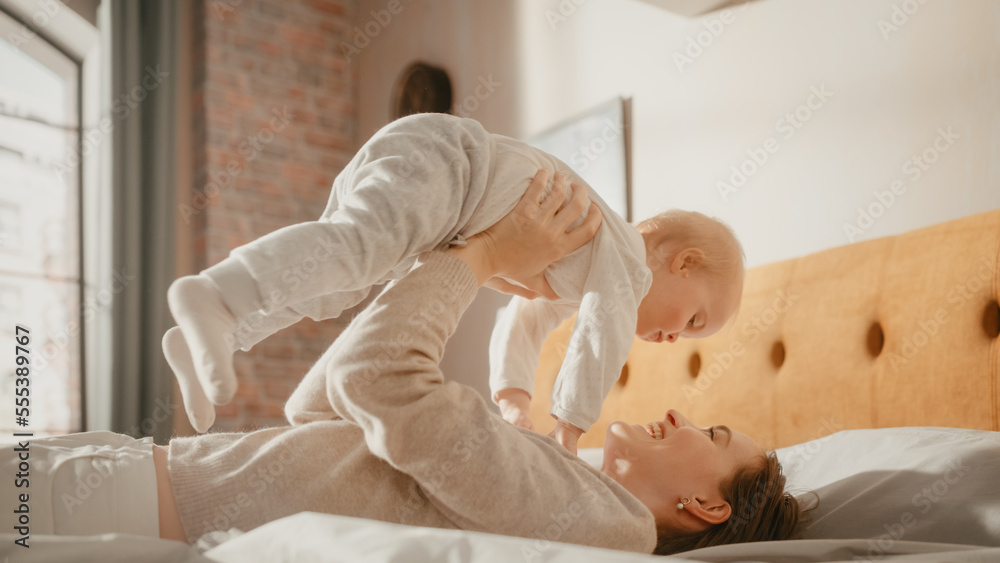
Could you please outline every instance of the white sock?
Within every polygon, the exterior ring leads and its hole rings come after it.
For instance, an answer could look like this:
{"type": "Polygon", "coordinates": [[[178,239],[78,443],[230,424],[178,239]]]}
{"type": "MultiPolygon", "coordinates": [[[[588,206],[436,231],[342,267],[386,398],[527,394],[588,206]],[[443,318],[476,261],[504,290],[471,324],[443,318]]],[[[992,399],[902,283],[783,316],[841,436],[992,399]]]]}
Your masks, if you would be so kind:
{"type": "Polygon", "coordinates": [[[170,367],[173,371],[178,382],[187,414],[195,430],[199,433],[204,433],[211,427],[215,419],[215,413],[214,406],[205,393],[198,379],[188,346],[179,327],[173,327],[165,333],[162,342],[163,351],[170,367]]]}
{"type": "Polygon", "coordinates": [[[237,382],[232,362],[234,334],[237,323],[236,319],[227,307],[217,286],[206,276],[199,275],[182,277],[172,283],[168,291],[168,306],[183,334],[198,379],[206,396],[216,405],[226,404],[232,399],[237,388],[237,382]]]}

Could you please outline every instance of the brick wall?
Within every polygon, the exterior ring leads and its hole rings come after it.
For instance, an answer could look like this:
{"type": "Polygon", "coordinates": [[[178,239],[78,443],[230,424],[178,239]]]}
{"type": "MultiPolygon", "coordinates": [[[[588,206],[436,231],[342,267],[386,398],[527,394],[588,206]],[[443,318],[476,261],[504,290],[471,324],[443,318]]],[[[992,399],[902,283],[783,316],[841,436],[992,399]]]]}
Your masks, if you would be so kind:
{"type": "MultiPolygon", "coordinates": [[[[193,35],[193,147],[194,185],[190,205],[181,205],[182,220],[192,229],[196,270],[200,270],[227,257],[231,249],[285,226],[318,218],[325,206],[333,180],[356,150],[356,74],[338,49],[350,30],[355,0],[196,0],[193,35]]],[[[240,384],[235,401],[217,409],[216,430],[243,430],[284,423],[283,405],[301,377],[342,329],[343,321],[314,322],[306,319],[258,344],[250,353],[238,352],[234,360],[240,384]]]]}

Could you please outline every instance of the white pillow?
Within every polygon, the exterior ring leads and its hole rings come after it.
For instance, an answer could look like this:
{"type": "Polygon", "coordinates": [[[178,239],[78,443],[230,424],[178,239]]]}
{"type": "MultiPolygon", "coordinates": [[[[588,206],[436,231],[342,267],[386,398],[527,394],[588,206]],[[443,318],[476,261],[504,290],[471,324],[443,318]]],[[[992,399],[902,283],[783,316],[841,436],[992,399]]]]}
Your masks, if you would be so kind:
{"type": "Polygon", "coordinates": [[[602,465],[603,457],[603,448],[582,448],[578,450],[578,456],[584,461],[599,471],[602,465]]]}
{"type": "MultiPolygon", "coordinates": [[[[928,427],[908,427],[843,431],[809,442],[776,450],[788,479],[788,488],[809,510],[802,537],[808,539],[867,539],[872,553],[889,553],[896,541],[902,540],[990,546],[1000,546],[1000,433],[980,430],[928,427]]],[[[579,456],[595,467],[601,467],[602,449],[580,449],[579,456]]]]}
{"type": "Polygon", "coordinates": [[[887,552],[899,540],[1000,546],[1000,433],[976,430],[926,427],[897,428],[842,431],[820,439],[776,450],[788,476],[790,490],[808,507],[814,506],[802,536],[808,539],[867,538],[874,552],[887,552]]]}

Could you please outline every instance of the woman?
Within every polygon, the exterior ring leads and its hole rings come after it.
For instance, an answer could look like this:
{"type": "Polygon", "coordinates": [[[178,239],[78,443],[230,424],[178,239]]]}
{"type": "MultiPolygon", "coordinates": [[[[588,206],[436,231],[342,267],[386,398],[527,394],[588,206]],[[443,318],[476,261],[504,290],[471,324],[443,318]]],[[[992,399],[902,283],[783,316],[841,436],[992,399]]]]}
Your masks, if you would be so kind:
{"type": "MultiPolygon", "coordinates": [[[[615,423],[609,428],[603,471],[596,471],[550,438],[503,422],[472,388],[444,380],[438,365],[445,343],[480,286],[496,275],[537,287],[544,267],[591,239],[601,219],[593,212],[578,229],[565,231],[588,205],[583,190],[575,190],[568,204],[556,190],[542,201],[540,191],[529,188],[513,212],[488,230],[447,251],[426,253],[413,271],[387,288],[346,330],[308,373],[285,407],[291,426],[246,433],[210,434],[172,440],[169,447],[154,447],[155,489],[147,473],[130,472],[136,499],[155,490],[158,502],[128,516],[137,522],[154,523],[161,537],[191,542],[210,531],[236,528],[246,531],[273,520],[302,511],[317,511],[408,524],[481,531],[642,552],[671,552],[714,543],[788,538],[797,520],[798,505],[788,499],[777,462],[746,436],[724,427],[696,428],[673,410],[663,420],[643,427],[615,423]]],[[[32,473],[56,473],[40,440],[31,446],[42,454],[32,473]]],[[[93,513],[123,511],[104,499],[86,508],[93,513]]],[[[55,526],[34,533],[60,533],[61,503],[53,501],[55,526]]],[[[48,495],[54,501],[67,495],[57,475],[48,495]]],[[[115,457],[121,449],[97,447],[91,459],[115,457]]],[[[121,524],[104,520],[92,533],[120,530],[121,524]]],[[[110,489],[127,480],[116,476],[104,479],[110,489]]],[[[141,447],[124,444],[130,455],[141,447]]],[[[117,497],[129,498],[129,491],[118,490],[117,497]]]]}

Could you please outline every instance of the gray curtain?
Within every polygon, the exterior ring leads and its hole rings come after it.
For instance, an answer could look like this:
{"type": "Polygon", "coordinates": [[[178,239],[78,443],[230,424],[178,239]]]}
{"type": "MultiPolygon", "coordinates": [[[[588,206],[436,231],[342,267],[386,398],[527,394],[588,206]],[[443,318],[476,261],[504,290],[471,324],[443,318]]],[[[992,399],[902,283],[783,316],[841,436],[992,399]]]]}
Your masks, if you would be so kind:
{"type": "Polygon", "coordinates": [[[173,430],[173,376],[161,352],[160,337],[173,323],[166,305],[166,291],[174,276],[175,252],[175,107],[179,3],[171,1],[110,0],[112,112],[115,125],[112,162],[113,206],[113,268],[136,276],[136,280],[115,301],[113,317],[112,369],[113,389],[112,430],[136,436],[152,435],[157,443],[166,443],[173,430]]]}

